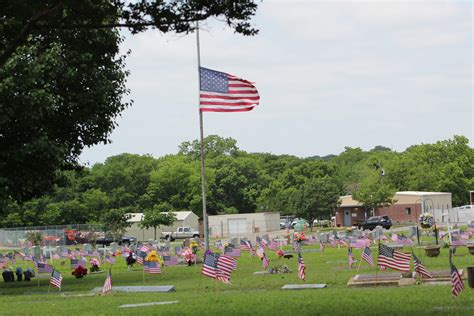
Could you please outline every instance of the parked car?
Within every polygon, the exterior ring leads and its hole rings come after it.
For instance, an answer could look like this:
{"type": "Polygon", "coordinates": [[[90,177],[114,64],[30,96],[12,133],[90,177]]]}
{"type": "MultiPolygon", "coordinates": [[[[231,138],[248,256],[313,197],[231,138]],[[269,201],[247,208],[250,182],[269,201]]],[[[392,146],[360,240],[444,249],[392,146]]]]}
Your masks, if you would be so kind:
{"type": "Polygon", "coordinates": [[[296,224],[300,221],[303,221],[303,225],[306,225],[307,228],[309,225],[308,221],[304,219],[300,218],[296,218],[292,221],[291,226],[291,228],[294,229],[296,224]]]}
{"type": "MultiPolygon", "coordinates": [[[[95,243],[99,245],[104,245],[108,246],[109,245],[113,242],[117,242],[117,240],[113,238],[115,237],[108,235],[104,235],[106,236],[100,236],[95,239],[95,243]]],[[[136,242],[136,238],[135,237],[123,236],[118,240],[118,244],[123,245],[129,245],[136,242]]]]}
{"type": "Polygon", "coordinates": [[[331,222],[329,221],[331,220],[321,220],[315,219],[313,222],[313,227],[330,227],[331,222]]]}
{"type": "Polygon", "coordinates": [[[391,219],[387,216],[375,216],[369,218],[365,221],[359,224],[358,225],[359,229],[363,229],[363,230],[367,229],[372,230],[377,226],[381,226],[386,229],[390,229],[392,225],[392,223],[391,219]]]}
{"type": "Polygon", "coordinates": [[[190,227],[178,227],[175,232],[162,232],[161,234],[161,238],[166,240],[173,241],[176,239],[195,238],[200,238],[199,231],[195,230],[190,227]]]}
{"type": "Polygon", "coordinates": [[[280,219],[280,229],[286,229],[288,225],[289,228],[289,222],[285,219],[280,219]]]}

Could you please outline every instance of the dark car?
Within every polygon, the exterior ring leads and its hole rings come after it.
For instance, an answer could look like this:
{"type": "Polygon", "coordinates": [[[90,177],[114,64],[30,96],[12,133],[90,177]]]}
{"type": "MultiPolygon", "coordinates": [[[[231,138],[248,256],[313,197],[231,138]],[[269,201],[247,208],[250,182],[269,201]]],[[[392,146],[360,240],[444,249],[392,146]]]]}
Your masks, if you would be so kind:
{"type": "Polygon", "coordinates": [[[363,229],[363,230],[367,229],[372,230],[377,226],[381,226],[386,229],[390,229],[392,225],[392,223],[391,219],[387,216],[375,216],[369,218],[365,221],[362,223],[358,225],[359,229],[363,229]]]}
{"type": "MultiPolygon", "coordinates": [[[[100,236],[95,239],[96,244],[109,246],[113,241],[114,243],[114,238],[111,236],[100,236]]],[[[123,245],[129,245],[137,241],[136,240],[134,237],[123,236],[122,238],[118,240],[118,244],[123,245]]]]}

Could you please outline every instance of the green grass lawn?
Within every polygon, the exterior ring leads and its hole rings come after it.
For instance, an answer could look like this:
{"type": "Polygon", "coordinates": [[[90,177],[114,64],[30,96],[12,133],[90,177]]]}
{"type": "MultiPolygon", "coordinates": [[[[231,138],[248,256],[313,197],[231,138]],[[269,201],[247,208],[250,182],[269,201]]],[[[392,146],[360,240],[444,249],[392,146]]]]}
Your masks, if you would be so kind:
{"type": "MultiPolygon", "coordinates": [[[[92,275],[88,275],[83,279],[74,279],[67,263],[62,268],[57,260],[54,265],[63,273],[64,278],[63,283],[62,294],[53,287],[48,295],[48,278],[40,279],[39,287],[36,278],[31,282],[8,284],[2,283],[0,290],[0,315],[120,315],[124,314],[143,315],[343,315],[412,315],[443,314],[474,315],[474,293],[465,280],[466,288],[454,305],[451,298],[450,285],[395,287],[349,288],[345,285],[350,277],[356,275],[356,268],[349,270],[347,266],[347,248],[328,248],[322,253],[304,253],[307,277],[306,282],[299,280],[296,272],[290,274],[253,276],[253,272],[261,270],[261,261],[245,252],[238,261],[238,270],[233,272],[230,286],[200,275],[200,265],[190,267],[184,266],[164,267],[162,275],[145,275],[145,282],[140,267],[136,266],[133,272],[128,272],[124,260],[118,260],[112,271],[113,277],[113,286],[140,285],[176,285],[176,293],[114,293],[104,296],[77,296],[81,294],[89,294],[91,289],[102,286],[105,278],[105,273],[92,275]],[[279,289],[286,284],[302,284],[304,283],[326,283],[328,288],[317,290],[287,291],[279,289]],[[123,309],[118,307],[123,304],[168,301],[179,301],[178,304],[123,309]]],[[[439,258],[427,258],[422,249],[414,249],[415,253],[429,269],[448,269],[448,249],[442,249],[439,258]]],[[[457,249],[454,262],[458,269],[464,269],[468,266],[474,266],[474,260],[465,247],[457,249]]],[[[294,271],[297,267],[296,258],[279,260],[273,252],[267,251],[271,266],[286,264],[294,271]]],[[[364,261],[360,273],[375,273],[364,261]]],[[[354,250],[355,259],[360,258],[360,250],[354,250]]],[[[24,262],[20,262],[24,269],[28,265],[24,262]]],[[[377,255],[374,247],[373,256],[377,255]]]]}

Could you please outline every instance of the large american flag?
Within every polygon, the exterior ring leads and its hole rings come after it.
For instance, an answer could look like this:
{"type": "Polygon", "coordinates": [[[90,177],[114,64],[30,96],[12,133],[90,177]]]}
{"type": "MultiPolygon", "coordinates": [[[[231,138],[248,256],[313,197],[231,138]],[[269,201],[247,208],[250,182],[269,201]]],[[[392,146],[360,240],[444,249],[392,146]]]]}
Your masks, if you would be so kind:
{"type": "Polygon", "coordinates": [[[302,254],[298,254],[298,277],[304,281],[305,279],[305,264],[303,259],[301,255],[302,254]]]}
{"type": "Polygon", "coordinates": [[[236,260],[233,258],[229,256],[224,255],[220,255],[217,262],[216,279],[221,281],[224,283],[230,283],[230,276],[232,271],[235,270],[236,266],[236,260]]]}
{"type": "Polygon", "coordinates": [[[50,284],[60,289],[61,289],[62,277],[61,273],[58,271],[53,269],[50,279],[50,284]]]}
{"type": "Polygon", "coordinates": [[[110,270],[107,274],[102,290],[102,294],[104,294],[112,291],[112,283],[111,274],[110,270]]]}
{"type": "Polygon", "coordinates": [[[399,271],[406,272],[410,272],[410,268],[411,254],[408,254],[395,250],[392,248],[385,245],[379,245],[378,266],[382,268],[391,268],[399,271]]]}
{"type": "Polygon", "coordinates": [[[370,248],[366,246],[362,254],[362,259],[366,261],[371,267],[374,267],[373,257],[372,259],[370,248]]]}
{"type": "Polygon", "coordinates": [[[422,277],[432,278],[432,275],[431,275],[418,257],[417,258],[413,252],[412,254],[414,261],[414,271],[421,275],[421,277],[422,277]]]}
{"type": "Polygon", "coordinates": [[[206,253],[204,259],[201,272],[202,274],[212,278],[216,278],[217,269],[217,265],[219,257],[219,254],[211,253],[206,253]]]}
{"type": "Polygon", "coordinates": [[[249,111],[259,104],[260,97],[256,88],[252,83],[248,81],[229,74],[201,67],[200,68],[200,112],[240,112],[249,111]]]}
{"type": "Polygon", "coordinates": [[[454,297],[458,296],[464,289],[464,284],[460,275],[457,269],[451,261],[450,260],[451,272],[451,280],[452,290],[451,288],[452,296],[454,297]]]}

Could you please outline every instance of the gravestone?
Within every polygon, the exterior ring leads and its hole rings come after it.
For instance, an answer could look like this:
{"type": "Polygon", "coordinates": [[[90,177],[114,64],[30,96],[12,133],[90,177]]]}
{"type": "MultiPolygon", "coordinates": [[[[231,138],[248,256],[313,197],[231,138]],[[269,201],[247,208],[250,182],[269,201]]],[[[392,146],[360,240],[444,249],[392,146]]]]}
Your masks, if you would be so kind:
{"type": "Polygon", "coordinates": [[[320,289],[325,288],[328,286],[325,284],[287,284],[282,287],[283,290],[294,290],[313,289],[320,289]]]}
{"type": "Polygon", "coordinates": [[[164,301],[162,302],[152,302],[144,303],[128,304],[120,305],[119,308],[127,308],[142,307],[158,305],[162,305],[175,304],[180,302],[178,301],[164,301]]]}
{"type": "Polygon", "coordinates": [[[383,235],[383,228],[380,226],[376,226],[375,228],[374,239],[378,239],[382,237],[383,235]]]}
{"type": "Polygon", "coordinates": [[[30,255],[30,248],[26,247],[23,247],[25,248],[21,248],[23,249],[21,250],[23,254],[27,256],[30,255]]]}
{"type": "MultiPolygon", "coordinates": [[[[174,285],[164,285],[162,286],[114,286],[113,289],[114,292],[127,292],[131,293],[146,292],[163,292],[168,293],[177,291],[174,285]]],[[[92,290],[92,292],[100,292],[102,291],[102,287],[97,287],[92,290]]]]}
{"type": "Polygon", "coordinates": [[[112,253],[115,253],[116,252],[118,248],[118,244],[116,242],[112,242],[110,245],[110,249],[112,253]]]}
{"type": "Polygon", "coordinates": [[[417,227],[415,226],[411,226],[410,229],[410,236],[408,237],[416,237],[417,235],[417,227]]]}
{"type": "Polygon", "coordinates": [[[358,238],[362,237],[362,231],[358,230],[353,230],[352,232],[352,236],[358,238]]]}
{"type": "Polygon", "coordinates": [[[89,244],[85,243],[87,244],[83,244],[83,250],[88,253],[88,252],[92,252],[93,250],[92,246],[93,245],[89,244]]]}
{"type": "Polygon", "coordinates": [[[51,248],[47,247],[43,247],[42,249],[42,253],[45,258],[47,259],[51,259],[51,254],[52,256],[51,252],[52,252],[51,248]]]}
{"type": "Polygon", "coordinates": [[[329,238],[328,234],[324,233],[320,234],[319,233],[319,237],[318,235],[320,241],[324,243],[328,243],[329,242],[329,238]]]}
{"type": "Polygon", "coordinates": [[[135,252],[137,248],[137,244],[131,244],[129,247],[129,249],[133,252],[135,252]]]}
{"type": "Polygon", "coordinates": [[[232,238],[229,242],[229,246],[233,246],[235,248],[239,246],[239,243],[238,238],[232,238]]]}

